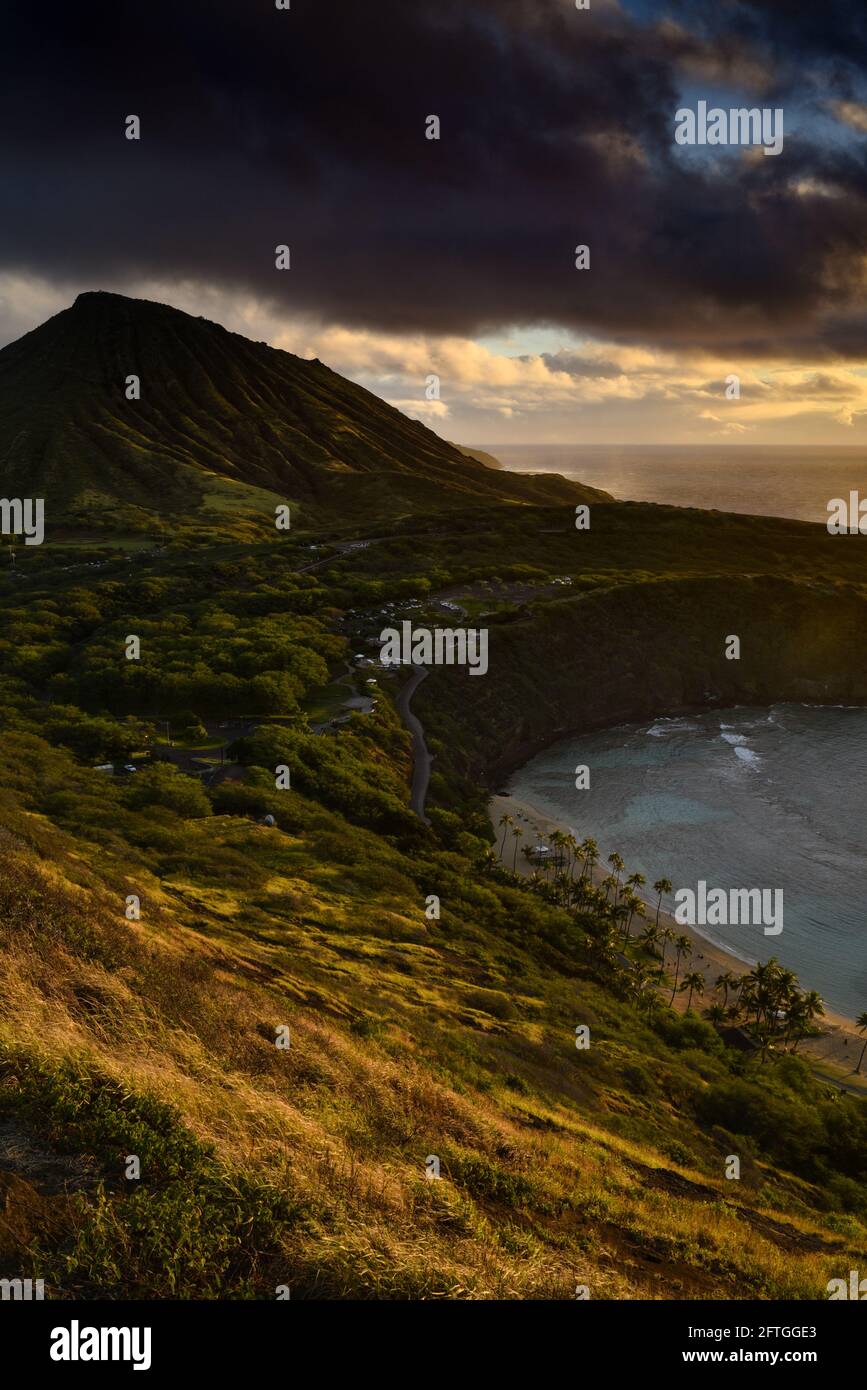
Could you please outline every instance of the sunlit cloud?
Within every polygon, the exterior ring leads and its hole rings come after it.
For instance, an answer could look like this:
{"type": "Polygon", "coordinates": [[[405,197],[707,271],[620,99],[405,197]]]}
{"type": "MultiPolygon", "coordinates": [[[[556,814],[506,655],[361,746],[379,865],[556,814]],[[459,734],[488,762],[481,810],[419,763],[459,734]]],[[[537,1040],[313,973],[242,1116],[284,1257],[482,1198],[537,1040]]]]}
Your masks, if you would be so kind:
{"type": "MultiPolygon", "coordinates": [[[[720,354],[567,336],[555,351],[528,350],[540,337],[531,329],[514,326],[491,346],[468,337],[417,333],[403,334],[314,321],[310,316],[291,317],[260,298],[187,280],[145,280],[133,286],[101,285],[209,317],[232,331],[309,359],[317,358],[422,423],[463,443],[503,440],[504,421],[517,442],[709,442],[743,438],[753,442],[792,443],[827,437],[849,442],[867,435],[867,363],[847,360],[816,367],[786,359],[737,360],[720,354]],[[739,393],[732,397],[726,382],[738,378],[739,393]],[[429,399],[429,382],[437,377],[435,399],[429,399]]],[[[87,284],[57,286],[33,276],[0,275],[0,338],[8,342],[68,305],[87,284]]]]}

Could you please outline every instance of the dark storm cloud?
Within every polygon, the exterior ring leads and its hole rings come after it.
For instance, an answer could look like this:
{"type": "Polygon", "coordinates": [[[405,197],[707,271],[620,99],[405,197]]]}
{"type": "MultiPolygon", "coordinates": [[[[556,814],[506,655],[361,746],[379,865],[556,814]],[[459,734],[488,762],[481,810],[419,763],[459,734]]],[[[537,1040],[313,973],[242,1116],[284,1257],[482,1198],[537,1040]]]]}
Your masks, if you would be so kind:
{"type": "Polygon", "coordinates": [[[859,7],[834,3],[650,6],[651,18],[595,0],[591,11],[577,11],[569,0],[293,0],[290,12],[276,11],[271,0],[185,0],[69,6],[15,1],[7,8],[0,71],[0,268],[99,284],[188,277],[254,291],[291,312],[380,328],[473,333],[518,323],[551,324],[628,339],[772,353],[793,342],[806,353],[863,354],[867,345],[860,299],[867,216],[864,136],[852,132],[830,147],[828,102],[861,99],[857,64],[867,50],[859,7]],[[788,127],[783,155],[749,161],[732,152],[682,153],[672,143],[674,116],[683,88],[700,93],[706,81],[761,85],[761,98],[742,85],[737,104],[784,106],[788,127]],[[140,144],[124,139],[123,120],[131,112],[143,120],[140,144]],[[274,269],[274,247],[285,241],[292,249],[292,271],[274,269]],[[591,272],[572,268],[577,243],[591,245],[591,272]],[[440,142],[424,139],[424,120],[434,112],[443,122],[440,142]],[[809,191],[821,180],[836,196],[809,191]]]}

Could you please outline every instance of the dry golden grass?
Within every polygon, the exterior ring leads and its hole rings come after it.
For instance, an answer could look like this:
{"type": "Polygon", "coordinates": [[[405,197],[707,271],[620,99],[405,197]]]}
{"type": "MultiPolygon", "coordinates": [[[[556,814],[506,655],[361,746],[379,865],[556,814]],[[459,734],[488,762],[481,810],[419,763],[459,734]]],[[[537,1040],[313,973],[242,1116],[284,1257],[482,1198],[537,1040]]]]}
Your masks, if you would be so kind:
{"type": "Polygon", "coordinates": [[[303,883],[290,871],[269,876],[267,896],[285,916],[263,920],[223,892],[206,893],[179,882],[148,887],[148,909],[141,923],[127,923],[94,864],[74,866],[87,887],[71,882],[62,852],[49,865],[10,845],[0,918],[7,926],[0,962],[0,1041],[14,1054],[116,1081],[126,1094],[152,1096],[174,1108],[185,1130],[213,1150],[220,1167],[292,1196],[308,1215],[280,1233],[276,1249],[256,1264],[260,1287],[289,1281],[296,1296],[407,1298],[570,1298],[584,1284],[593,1298],[821,1297],[826,1282],[854,1259],[841,1237],[836,1250],[798,1250],[798,1236],[818,1233],[802,1214],[762,1212],[756,1195],[672,1161],[652,1146],[611,1131],[611,1115],[637,1113],[638,1101],[613,1095],[594,1109],[575,1102],[574,1060],[564,1056],[560,1091],[550,1062],[540,1060],[551,1026],[537,979],[506,996],[492,969],[435,940],[407,911],[379,914],[376,933],[340,915],[340,904],[320,883],[305,896],[303,883]],[[474,1086],[474,1048],[495,1046],[522,1087],[474,1086]],[[656,1184],[649,1169],[670,1181],[685,1177],[711,1196],[683,1195],[656,1184]],[[470,1058],[465,1081],[437,1063],[447,1039],[451,1056],[470,1058]],[[393,1021],[371,1031],[360,1025],[386,999],[393,1021]],[[291,1025],[291,1048],[274,1047],[274,1028],[291,1025]],[[427,1155],[441,1158],[441,1180],[425,1180],[427,1155]],[[766,1215],[786,1226],[759,1230],[755,1218],[766,1215]]]}

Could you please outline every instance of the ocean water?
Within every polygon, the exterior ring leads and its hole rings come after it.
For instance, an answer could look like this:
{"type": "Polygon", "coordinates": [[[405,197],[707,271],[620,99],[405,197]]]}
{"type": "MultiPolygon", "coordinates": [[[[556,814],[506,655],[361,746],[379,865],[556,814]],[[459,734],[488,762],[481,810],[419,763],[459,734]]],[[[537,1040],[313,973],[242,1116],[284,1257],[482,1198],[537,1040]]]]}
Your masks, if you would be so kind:
{"type": "Polygon", "coordinates": [[[867,449],[852,446],[818,449],[814,447],[682,446],[579,446],[551,445],[499,446],[494,444],[480,446],[498,458],[506,468],[524,472],[557,472],[605,490],[617,498],[789,518],[826,524],[828,516],[827,503],[834,497],[847,497],[852,488],[867,498],[867,449]]]}
{"type": "MultiPolygon", "coordinates": [[[[675,888],[695,888],[701,878],[710,887],[783,889],[783,932],[767,937],[760,926],[748,924],[699,928],[703,934],[749,962],[775,956],[798,974],[802,987],[817,989],[830,1007],[850,1015],[867,1010],[867,709],[782,704],[769,709],[740,707],[616,728],[559,742],[533,759],[510,780],[511,793],[565,824],[580,838],[594,836],[605,856],[617,849],[626,861],[627,872],[642,871],[649,883],[667,876],[675,888]],[[590,766],[590,790],[576,790],[573,770],[582,763],[590,766]]],[[[673,894],[662,902],[673,912],[673,894]]]]}

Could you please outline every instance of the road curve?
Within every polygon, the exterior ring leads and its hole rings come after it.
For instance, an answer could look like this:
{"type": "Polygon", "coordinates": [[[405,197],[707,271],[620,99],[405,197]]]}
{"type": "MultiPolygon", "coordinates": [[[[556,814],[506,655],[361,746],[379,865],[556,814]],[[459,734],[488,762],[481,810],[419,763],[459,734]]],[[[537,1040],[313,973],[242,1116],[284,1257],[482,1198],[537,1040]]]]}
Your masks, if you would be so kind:
{"type": "Polygon", "coordinates": [[[412,739],[413,767],[410,802],[410,809],[427,825],[431,825],[424,808],[429,783],[432,759],[427,747],[422,726],[418,718],[410,709],[410,703],[418,686],[430,673],[424,666],[415,666],[409,679],[400,691],[396,701],[396,707],[406,728],[410,732],[412,739]]]}

